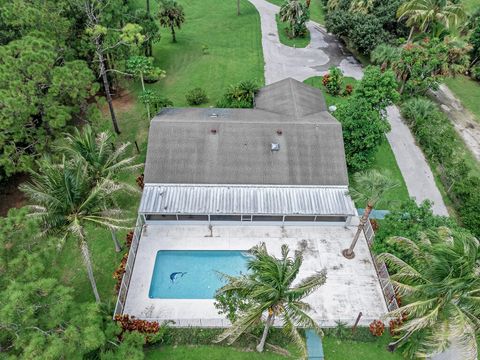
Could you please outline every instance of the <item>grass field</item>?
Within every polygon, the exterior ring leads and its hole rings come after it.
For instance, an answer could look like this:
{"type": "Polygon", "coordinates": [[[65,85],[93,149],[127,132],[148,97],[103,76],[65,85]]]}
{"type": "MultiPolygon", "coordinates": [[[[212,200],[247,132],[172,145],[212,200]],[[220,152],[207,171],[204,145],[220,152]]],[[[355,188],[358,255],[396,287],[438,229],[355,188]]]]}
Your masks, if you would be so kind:
{"type": "MultiPolygon", "coordinates": [[[[323,10],[322,0],[311,0],[310,7],[310,20],[311,20],[323,25],[325,20],[324,15],[325,17],[324,8],[323,10]]],[[[268,1],[279,6],[282,6],[285,2],[285,0],[266,0],[268,1]]]]}
{"type": "Polygon", "coordinates": [[[303,37],[291,38],[288,34],[289,28],[288,24],[281,21],[277,14],[276,18],[280,42],[283,44],[291,47],[302,48],[307,47],[310,42],[310,34],[307,29],[307,34],[303,37]]]}
{"type": "Polygon", "coordinates": [[[332,336],[323,337],[323,344],[325,356],[325,359],[330,360],[344,360],[348,359],[363,360],[400,360],[405,358],[398,352],[391,353],[386,350],[386,347],[391,340],[389,336],[385,335],[375,341],[376,342],[362,342],[346,340],[339,340],[332,336]]]}
{"type": "Polygon", "coordinates": [[[462,0],[462,2],[464,5],[467,12],[468,13],[473,13],[476,9],[480,8],[480,2],[477,0],[462,0]]]}
{"type": "MultiPolygon", "coordinates": [[[[387,170],[394,179],[400,184],[397,188],[390,190],[385,194],[383,202],[380,205],[381,208],[390,210],[398,207],[401,201],[405,201],[409,199],[408,191],[400,170],[396,162],[395,157],[386,138],[382,145],[380,145],[373,161],[372,168],[380,170],[387,170]]],[[[342,96],[333,96],[324,92],[326,100],[328,106],[333,105],[339,106],[340,105],[348,102],[350,98],[342,96]]],[[[306,80],[304,82],[322,90],[324,90],[322,83],[322,77],[313,77],[306,80]]],[[[357,85],[358,81],[353,78],[345,77],[344,79],[343,88],[347,85],[352,85],[354,89],[357,85]]]]}
{"type": "MultiPolygon", "coordinates": [[[[268,360],[272,359],[285,360],[290,358],[266,351],[263,355],[253,351],[243,351],[233,347],[229,347],[209,345],[191,346],[179,345],[181,346],[164,346],[159,349],[145,352],[146,360],[201,360],[205,359],[214,360],[260,360],[264,359],[268,360]]],[[[322,341],[324,349],[325,359],[330,360],[343,360],[347,359],[364,360],[374,360],[378,359],[387,360],[399,360],[404,359],[399,352],[391,353],[386,350],[386,346],[391,340],[390,336],[385,335],[370,342],[364,342],[348,340],[340,340],[333,336],[325,336],[322,341]]]]}
{"type": "Polygon", "coordinates": [[[457,76],[453,78],[448,78],[444,81],[449,88],[468,110],[474,114],[478,123],[480,123],[480,82],[471,79],[465,76],[457,76]]]}
{"type": "Polygon", "coordinates": [[[232,347],[217,346],[211,345],[189,346],[181,345],[183,346],[168,346],[162,347],[158,350],[148,351],[145,352],[145,360],[162,360],[166,359],[177,360],[202,360],[206,359],[211,360],[265,360],[281,359],[285,360],[289,358],[270,352],[260,353],[252,351],[245,351],[232,347]]]}

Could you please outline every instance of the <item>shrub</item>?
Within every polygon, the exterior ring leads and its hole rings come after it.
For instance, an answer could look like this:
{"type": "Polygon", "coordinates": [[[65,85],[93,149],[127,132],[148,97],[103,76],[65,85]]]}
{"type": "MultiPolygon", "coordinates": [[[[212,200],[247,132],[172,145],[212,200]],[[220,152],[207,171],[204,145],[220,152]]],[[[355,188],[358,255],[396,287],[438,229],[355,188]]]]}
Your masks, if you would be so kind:
{"type": "Polygon", "coordinates": [[[255,81],[251,80],[247,80],[239,83],[235,85],[231,85],[227,90],[223,97],[217,103],[217,107],[222,108],[253,108],[254,98],[259,89],[258,85],[255,81]]]}
{"type": "Polygon", "coordinates": [[[480,81],[480,65],[477,65],[471,69],[471,77],[475,80],[480,81]]]}
{"type": "Polygon", "coordinates": [[[432,205],[430,201],[425,201],[418,206],[414,200],[410,199],[409,201],[403,203],[396,209],[387,214],[381,222],[381,225],[376,232],[375,240],[372,248],[375,253],[389,252],[407,261],[413,260],[413,253],[406,253],[403,248],[401,249],[394,245],[386,241],[393,236],[402,236],[414,240],[420,238],[421,233],[441,227],[445,226],[454,229],[459,227],[453,219],[446,217],[434,215],[432,211],[432,205]]]}
{"type": "Polygon", "coordinates": [[[352,94],[353,90],[353,86],[351,84],[347,84],[343,93],[343,96],[348,96],[352,94]]]}
{"type": "Polygon", "coordinates": [[[339,95],[343,81],[343,75],[342,71],[338,68],[334,67],[331,67],[328,73],[323,76],[322,81],[323,84],[326,89],[326,92],[334,96],[339,95]]]}
{"type": "Polygon", "coordinates": [[[370,333],[374,336],[378,337],[383,335],[385,328],[385,326],[383,322],[379,320],[374,320],[369,326],[370,333]]]}
{"type": "Polygon", "coordinates": [[[189,105],[200,105],[208,102],[208,98],[206,92],[201,88],[197,87],[189,91],[186,95],[186,99],[189,105]]]}
{"type": "Polygon", "coordinates": [[[367,55],[371,53],[374,48],[380,44],[385,42],[388,36],[384,29],[382,27],[381,21],[374,16],[369,14],[365,15],[355,14],[353,21],[354,21],[354,25],[349,32],[348,37],[354,47],[363,54],[367,55]]]}
{"type": "Polygon", "coordinates": [[[356,95],[366,100],[374,109],[383,110],[388,106],[399,100],[400,96],[397,90],[398,85],[396,80],[396,76],[392,70],[381,71],[380,67],[376,66],[368,66],[365,70],[364,75],[356,90],[356,95]]]}
{"type": "Polygon", "coordinates": [[[451,200],[460,217],[461,223],[475,235],[480,237],[480,196],[478,190],[480,186],[480,178],[472,174],[472,167],[460,158],[464,150],[464,145],[457,135],[453,126],[449,120],[433,103],[425,99],[413,99],[406,102],[402,107],[402,114],[406,119],[423,151],[436,168],[451,200]]]}
{"type": "Polygon", "coordinates": [[[390,128],[389,124],[380,114],[378,110],[372,108],[370,104],[364,99],[355,96],[346,104],[341,104],[335,112],[335,117],[341,122],[342,126],[345,148],[347,164],[350,170],[355,172],[366,169],[370,164],[377,148],[385,140],[385,134],[390,128]]]}

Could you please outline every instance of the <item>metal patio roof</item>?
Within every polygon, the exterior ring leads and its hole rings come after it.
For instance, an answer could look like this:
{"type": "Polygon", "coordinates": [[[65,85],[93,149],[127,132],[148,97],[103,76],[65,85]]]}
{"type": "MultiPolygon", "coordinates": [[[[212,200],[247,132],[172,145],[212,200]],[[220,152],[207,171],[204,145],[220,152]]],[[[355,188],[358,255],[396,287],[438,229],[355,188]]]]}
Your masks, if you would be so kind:
{"type": "Polygon", "coordinates": [[[284,215],[356,215],[356,211],[346,186],[293,186],[271,185],[223,185],[169,184],[145,184],[139,211],[142,214],[183,214],[196,215],[219,214],[223,215],[236,214],[284,215]]]}

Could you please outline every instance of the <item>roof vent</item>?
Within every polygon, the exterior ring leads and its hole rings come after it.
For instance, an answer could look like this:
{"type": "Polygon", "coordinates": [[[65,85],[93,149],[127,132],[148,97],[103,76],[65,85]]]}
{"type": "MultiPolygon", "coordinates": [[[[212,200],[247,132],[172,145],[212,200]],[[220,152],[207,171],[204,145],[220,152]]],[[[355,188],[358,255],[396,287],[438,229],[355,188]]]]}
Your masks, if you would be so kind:
{"type": "Polygon", "coordinates": [[[217,130],[216,129],[212,129],[210,130],[211,134],[216,134],[217,132],[217,130]]]}
{"type": "Polygon", "coordinates": [[[218,116],[218,114],[217,113],[214,113],[210,114],[210,117],[213,118],[217,118],[218,116]]]}
{"type": "Polygon", "coordinates": [[[276,133],[278,134],[276,135],[282,135],[283,133],[284,132],[280,129],[277,129],[276,133]]]}
{"type": "Polygon", "coordinates": [[[280,144],[276,143],[272,143],[271,146],[271,151],[279,151],[280,149],[280,144]]]}

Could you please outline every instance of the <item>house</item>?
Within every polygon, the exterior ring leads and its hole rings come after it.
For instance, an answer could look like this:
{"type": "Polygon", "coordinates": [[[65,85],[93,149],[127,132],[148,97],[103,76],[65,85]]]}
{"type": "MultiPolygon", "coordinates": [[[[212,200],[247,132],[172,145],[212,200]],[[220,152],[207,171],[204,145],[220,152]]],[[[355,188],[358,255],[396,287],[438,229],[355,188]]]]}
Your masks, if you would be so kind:
{"type": "Polygon", "coordinates": [[[201,275],[209,265],[218,262],[217,271],[228,270],[240,258],[233,253],[247,250],[260,242],[265,242],[269,251],[277,254],[283,242],[306,251],[301,277],[326,266],[329,280],[317,295],[312,294],[310,301],[315,313],[313,317],[323,325],[333,325],[336,320],[353,321],[361,310],[366,320],[377,318],[386,313],[386,307],[368,248],[364,240],[356,249],[357,257],[353,260],[345,260],[340,253],[352,240],[357,213],[348,191],[348,179],[341,125],[328,111],[322,91],[289,78],[262,88],[256,96],[254,109],[182,108],[165,108],[151,121],[145,170],[144,189],[139,210],[139,218],[118,300],[116,313],[127,313],[143,319],[174,320],[180,325],[225,326],[225,320],[215,309],[212,297],[217,283],[208,275],[201,275]]]}

